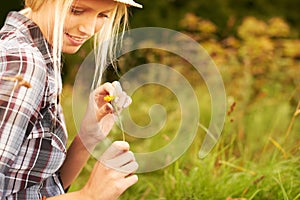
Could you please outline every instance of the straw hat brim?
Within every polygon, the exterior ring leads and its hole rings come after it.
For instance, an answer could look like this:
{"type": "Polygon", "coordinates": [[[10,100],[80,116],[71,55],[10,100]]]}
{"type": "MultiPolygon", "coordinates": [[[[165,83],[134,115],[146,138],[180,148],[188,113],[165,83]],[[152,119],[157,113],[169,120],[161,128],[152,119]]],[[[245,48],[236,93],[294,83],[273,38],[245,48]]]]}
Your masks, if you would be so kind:
{"type": "Polygon", "coordinates": [[[126,4],[127,5],[139,8],[143,8],[143,5],[137,3],[132,0],[114,0],[114,1],[126,4]]]}

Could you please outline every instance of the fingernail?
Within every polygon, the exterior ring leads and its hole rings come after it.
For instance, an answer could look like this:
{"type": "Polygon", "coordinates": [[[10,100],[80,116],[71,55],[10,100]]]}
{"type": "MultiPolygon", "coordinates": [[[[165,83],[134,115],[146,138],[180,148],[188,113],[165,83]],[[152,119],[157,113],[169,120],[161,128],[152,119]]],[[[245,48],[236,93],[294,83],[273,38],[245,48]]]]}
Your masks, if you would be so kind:
{"type": "Polygon", "coordinates": [[[105,110],[107,113],[112,111],[112,109],[110,105],[111,104],[105,104],[105,110]]]}

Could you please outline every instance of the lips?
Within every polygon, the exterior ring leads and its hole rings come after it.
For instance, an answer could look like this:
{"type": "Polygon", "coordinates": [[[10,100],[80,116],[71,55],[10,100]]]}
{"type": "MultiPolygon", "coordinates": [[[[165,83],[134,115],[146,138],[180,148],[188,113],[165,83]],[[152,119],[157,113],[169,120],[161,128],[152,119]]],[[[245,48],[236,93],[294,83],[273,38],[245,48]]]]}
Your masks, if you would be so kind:
{"type": "Polygon", "coordinates": [[[72,35],[68,33],[65,33],[65,34],[71,43],[72,45],[79,46],[83,44],[88,38],[86,37],[81,37],[72,35]]]}

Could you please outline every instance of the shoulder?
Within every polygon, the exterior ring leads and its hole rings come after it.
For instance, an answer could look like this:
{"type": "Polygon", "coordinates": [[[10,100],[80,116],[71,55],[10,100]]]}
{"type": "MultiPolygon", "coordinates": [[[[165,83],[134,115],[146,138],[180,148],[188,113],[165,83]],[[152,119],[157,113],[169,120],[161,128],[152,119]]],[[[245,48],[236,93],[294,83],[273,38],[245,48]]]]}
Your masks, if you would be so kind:
{"type": "Polygon", "coordinates": [[[39,57],[35,58],[35,52],[28,48],[18,46],[16,47],[12,47],[6,48],[0,47],[0,101],[2,101],[9,105],[12,109],[24,114],[24,116],[30,117],[29,113],[37,115],[36,109],[38,110],[42,102],[45,93],[45,89],[47,81],[47,71],[39,57]],[[14,99],[12,102],[10,98],[14,99]]]}
{"type": "Polygon", "coordinates": [[[17,41],[11,40],[4,42],[0,41],[0,71],[11,71],[11,73],[15,72],[16,73],[28,73],[32,74],[32,73],[36,74],[37,73],[41,75],[45,75],[46,73],[46,64],[44,60],[42,55],[37,48],[34,47],[27,43],[21,43],[17,41]]]}
{"type": "Polygon", "coordinates": [[[34,55],[34,57],[38,58],[42,60],[43,60],[43,57],[41,53],[34,43],[34,42],[30,35],[29,34],[27,29],[23,28],[18,29],[17,27],[9,26],[10,25],[5,25],[0,31],[0,51],[6,53],[21,55],[34,55]]]}

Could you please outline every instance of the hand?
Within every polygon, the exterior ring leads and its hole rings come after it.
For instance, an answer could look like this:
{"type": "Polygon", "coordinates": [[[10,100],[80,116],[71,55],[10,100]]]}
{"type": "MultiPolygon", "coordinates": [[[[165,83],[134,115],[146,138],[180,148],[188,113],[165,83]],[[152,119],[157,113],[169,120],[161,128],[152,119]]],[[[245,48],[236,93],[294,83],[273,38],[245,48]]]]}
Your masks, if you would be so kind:
{"type": "Polygon", "coordinates": [[[129,143],[121,141],[117,141],[112,144],[103,154],[100,159],[95,165],[89,179],[87,183],[81,191],[82,196],[86,197],[86,199],[101,200],[112,200],[116,199],[128,188],[134,184],[138,181],[137,175],[131,175],[137,170],[138,166],[135,160],[134,155],[129,149],[129,143]]]}
{"type": "Polygon", "coordinates": [[[103,165],[107,167],[123,173],[126,174],[130,174],[136,171],[138,167],[138,165],[135,161],[135,159],[134,154],[130,151],[129,150],[129,145],[127,142],[123,141],[116,141],[104,152],[100,159],[100,161],[103,165]]]}
{"type": "Polygon", "coordinates": [[[91,93],[89,97],[89,101],[86,112],[81,124],[79,135],[83,143],[88,150],[92,151],[95,146],[108,135],[114,124],[116,117],[114,116],[115,112],[121,112],[123,108],[128,107],[132,101],[130,97],[123,91],[121,86],[119,82],[116,81],[112,83],[106,83],[97,88],[91,93]],[[115,97],[112,102],[105,102],[104,97],[108,95],[115,97]]]}

